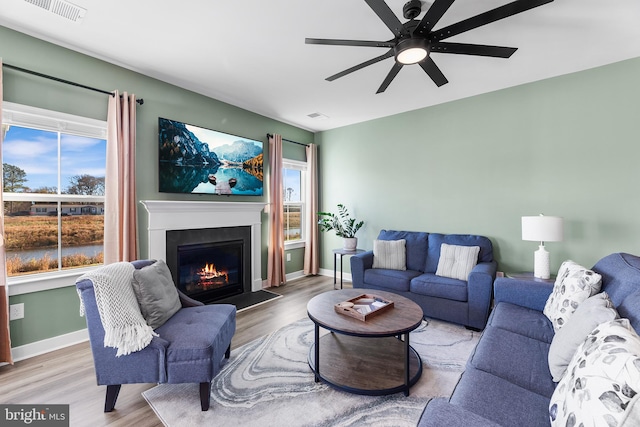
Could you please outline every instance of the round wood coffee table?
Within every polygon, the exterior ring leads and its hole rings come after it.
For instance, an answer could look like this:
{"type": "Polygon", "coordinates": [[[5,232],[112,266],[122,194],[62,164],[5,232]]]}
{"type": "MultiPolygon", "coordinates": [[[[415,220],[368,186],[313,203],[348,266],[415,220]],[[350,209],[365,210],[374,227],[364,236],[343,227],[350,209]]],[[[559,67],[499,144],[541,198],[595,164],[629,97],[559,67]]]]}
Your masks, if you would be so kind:
{"type": "Polygon", "coordinates": [[[373,395],[384,395],[403,391],[407,397],[411,388],[422,375],[422,362],[419,356],[409,343],[409,332],[415,329],[421,324],[423,317],[422,309],[413,301],[393,293],[368,289],[345,289],[330,291],[319,295],[310,300],[307,306],[308,316],[315,324],[315,340],[309,352],[309,364],[315,375],[315,382],[322,381],[335,388],[356,394],[373,395]],[[394,306],[365,321],[338,313],[333,309],[336,304],[364,294],[372,294],[394,302],[394,306]],[[320,337],[320,327],[333,332],[320,337]]]}

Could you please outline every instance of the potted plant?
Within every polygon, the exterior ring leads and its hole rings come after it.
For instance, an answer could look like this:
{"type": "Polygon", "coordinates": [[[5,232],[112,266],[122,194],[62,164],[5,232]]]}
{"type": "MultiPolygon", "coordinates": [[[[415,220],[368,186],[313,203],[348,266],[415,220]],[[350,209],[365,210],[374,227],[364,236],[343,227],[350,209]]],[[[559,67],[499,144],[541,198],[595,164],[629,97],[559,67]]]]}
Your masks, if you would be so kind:
{"type": "Polygon", "coordinates": [[[321,217],[318,222],[321,231],[329,231],[334,230],[337,236],[344,239],[344,245],[343,249],[348,250],[355,250],[357,247],[357,239],[355,235],[360,228],[364,225],[364,221],[356,222],[356,219],[351,218],[346,207],[342,204],[338,204],[338,214],[327,212],[318,212],[318,216],[321,217]]]}

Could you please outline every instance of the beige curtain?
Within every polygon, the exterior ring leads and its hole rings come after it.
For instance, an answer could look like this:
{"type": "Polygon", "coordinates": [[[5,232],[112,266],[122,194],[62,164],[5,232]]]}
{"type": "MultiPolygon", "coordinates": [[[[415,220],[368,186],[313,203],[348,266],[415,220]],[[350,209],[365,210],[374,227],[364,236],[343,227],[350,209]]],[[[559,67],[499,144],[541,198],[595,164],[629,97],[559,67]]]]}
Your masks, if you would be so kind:
{"type": "MultiPolygon", "coordinates": [[[[4,234],[4,203],[1,190],[0,192],[0,285],[0,362],[9,363],[13,364],[11,349],[9,317],[9,306],[8,289],[6,277],[6,258],[4,234]]],[[[2,123],[2,103],[3,93],[2,70],[2,60],[0,57],[0,164],[2,164],[2,145],[6,131],[2,123]]],[[[0,179],[1,186],[4,190],[4,184],[2,181],[3,173],[0,179]]]]}
{"type": "Polygon", "coordinates": [[[104,263],[108,264],[121,261],[131,261],[138,258],[137,230],[137,210],[135,154],[136,134],[136,102],[135,95],[129,95],[125,91],[121,97],[116,90],[114,96],[109,98],[108,113],[107,148],[105,190],[104,263]]]}
{"type": "Polygon", "coordinates": [[[305,216],[306,228],[308,231],[308,237],[305,249],[304,262],[304,275],[317,275],[319,272],[319,232],[317,224],[318,200],[318,184],[317,161],[317,145],[311,144],[306,147],[307,172],[306,193],[306,203],[307,211],[305,216]]]}
{"type": "Polygon", "coordinates": [[[282,160],[282,136],[277,134],[269,137],[269,164],[270,168],[269,189],[269,221],[268,258],[267,280],[266,287],[278,286],[286,282],[284,255],[283,203],[282,174],[283,163],[282,160]]]}

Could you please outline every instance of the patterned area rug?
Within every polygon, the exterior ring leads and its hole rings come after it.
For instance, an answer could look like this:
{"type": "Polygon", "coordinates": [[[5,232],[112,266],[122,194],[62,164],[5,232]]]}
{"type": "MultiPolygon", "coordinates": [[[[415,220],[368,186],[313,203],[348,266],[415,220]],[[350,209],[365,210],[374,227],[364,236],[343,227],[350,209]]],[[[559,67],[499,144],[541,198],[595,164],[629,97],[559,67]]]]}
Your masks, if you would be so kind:
{"type": "Polygon", "coordinates": [[[411,333],[410,342],[423,360],[423,375],[411,389],[409,398],[400,393],[382,397],[357,395],[339,391],[323,384],[317,384],[307,362],[308,352],[313,340],[313,323],[308,319],[301,319],[271,334],[249,343],[233,351],[229,360],[212,385],[211,407],[206,413],[200,410],[198,384],[162,384],[144,392],[143,395],[165,426],[171,427],[211,425],[220,426],[328,426],[415,426],[427,402],[432,398],[451,394],[468,358],[479,339],[479,333],[467,330],[463,327],[435,320],[424,321],[420,327],[411,333]]]}

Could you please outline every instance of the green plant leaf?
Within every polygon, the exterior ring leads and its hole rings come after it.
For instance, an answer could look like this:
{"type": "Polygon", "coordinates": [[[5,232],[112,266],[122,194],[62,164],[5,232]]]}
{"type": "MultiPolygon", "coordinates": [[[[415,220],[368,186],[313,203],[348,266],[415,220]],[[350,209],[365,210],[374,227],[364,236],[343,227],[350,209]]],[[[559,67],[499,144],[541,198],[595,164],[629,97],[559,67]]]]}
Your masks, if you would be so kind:
{"type": "Polygon", "coordinates": [[[321,231],[334,231],[338,237],[349,238],[353,238],[359,229],[364,225],[364,221],[360,221],[356,223],[356,219],[350,217],[348,210],[343,204],[338,204],[338,215],[330,212],[318,212],[317,214],[320,218],[318,222],[321,231]]]}

